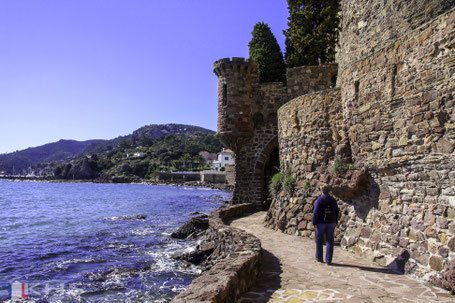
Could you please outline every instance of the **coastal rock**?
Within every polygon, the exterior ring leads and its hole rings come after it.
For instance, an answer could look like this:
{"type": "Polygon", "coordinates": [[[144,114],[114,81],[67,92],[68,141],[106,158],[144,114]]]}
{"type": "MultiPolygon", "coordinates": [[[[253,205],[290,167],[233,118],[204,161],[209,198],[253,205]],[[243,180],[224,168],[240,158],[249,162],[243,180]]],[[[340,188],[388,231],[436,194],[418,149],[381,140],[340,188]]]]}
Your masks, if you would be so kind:
{"type": "Polygon", "coordinates": [[[208,220],[208,216],[206,215],[200,215],[202,216],[193,217],[178,229],[171,234],[171,238],[180,239],[192,238],[196,238],[202,235],[208,227],[209,225],[208,220]]]}
{"type": "Polygon", "coordinates": [[[215,250],[216,246],[214,242],[211,242],[203,241],[201,245],[198,245],[198,246],[194,251],[187,253],[177,255],[172,258],[175,258],[173,259],[186,261],[192,264],[200,264],[206,260],[213,252],[215,250]]]}

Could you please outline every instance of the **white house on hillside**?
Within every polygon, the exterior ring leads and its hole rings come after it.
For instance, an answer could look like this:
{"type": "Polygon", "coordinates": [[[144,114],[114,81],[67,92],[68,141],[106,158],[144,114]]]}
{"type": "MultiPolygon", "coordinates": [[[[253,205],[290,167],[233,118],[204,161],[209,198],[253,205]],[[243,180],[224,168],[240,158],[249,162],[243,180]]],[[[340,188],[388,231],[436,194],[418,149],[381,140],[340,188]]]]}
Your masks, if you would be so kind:
{"type": "Polygon", "coordinates": [[[234,154],[232,150],[228,149],[224,149],[219,153],[218,154],[218,159],[214,161],[212,165],[213,169],[220,170],[220,168],[224,167],[227,165],[235,165],[234,154]]]}

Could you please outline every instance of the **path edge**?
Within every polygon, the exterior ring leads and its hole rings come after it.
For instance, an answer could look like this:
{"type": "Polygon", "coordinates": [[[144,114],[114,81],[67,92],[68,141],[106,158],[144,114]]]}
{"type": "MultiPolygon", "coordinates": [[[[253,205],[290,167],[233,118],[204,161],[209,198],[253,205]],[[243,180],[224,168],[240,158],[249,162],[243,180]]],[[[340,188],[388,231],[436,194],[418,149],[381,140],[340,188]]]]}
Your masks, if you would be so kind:
{"type": "Polygon", "coordinates": [[[260,240],[255,236],[240,229],[228,226],[226,221],[242,216],[246,214],[255,212],[255,205],[251,203],[240,204],[222,207],[210,213],[209,218],[209,227],[210,233],[217,243],[217,246],[214,252],[217,262],[210,270],[204,273],[193,281],[186,290],[175,297],[171,302],[174,303],[201,302],[228,303],[236,302],[241,294],[245,293],[255,284],[260,270],[262,251],[260,240]]]}

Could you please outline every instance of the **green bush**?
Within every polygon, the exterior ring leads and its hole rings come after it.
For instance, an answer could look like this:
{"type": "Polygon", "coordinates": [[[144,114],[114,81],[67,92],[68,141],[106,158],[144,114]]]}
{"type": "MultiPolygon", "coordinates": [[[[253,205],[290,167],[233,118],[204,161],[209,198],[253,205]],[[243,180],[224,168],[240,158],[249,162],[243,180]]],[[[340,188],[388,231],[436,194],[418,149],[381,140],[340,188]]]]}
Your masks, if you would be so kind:
{"type": "Polygon", "coordinates": [[[304,190],[307,191],[310,187],[311,185],[309,181],[306,181],[305,185],[304,186],[304,190]]]}
{"type": "Polygon", "coordinates": [[[278,194],[281,190],[283,178],[283,174],[282,172],[278,172],[273,176],[271,181],[269,185],[269,189],[271,194],[274,195],[278,194]]]}
{"type": "Polygon", "coordinates": [[[295,179],[292,175],[288,175],[284,180],[283,185],[283,190],[289,195],[290,195],[294,192],[296,184],[296,180],[295,179]]]}
{"type": "Polygon", "coordinates": [[[354,168],[354,164],[350,163],[346,163],[340,160],[335,160],[334,167],[335,173],[338,174],[344,173],[349,170],[353,170],[354,168]]]}

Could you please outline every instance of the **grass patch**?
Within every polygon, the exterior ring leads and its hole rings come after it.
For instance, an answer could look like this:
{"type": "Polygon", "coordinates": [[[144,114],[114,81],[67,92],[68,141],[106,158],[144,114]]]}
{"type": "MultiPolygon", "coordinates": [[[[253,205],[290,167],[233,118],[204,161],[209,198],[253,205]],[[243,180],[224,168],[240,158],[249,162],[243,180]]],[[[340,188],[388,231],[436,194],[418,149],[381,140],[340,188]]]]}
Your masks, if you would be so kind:
{"type": "Polygon", "coordinates": [[[352,163],[347,163],[340,160],[335,160],[334,166],[334,170],[336,174],[339,174],[344,173],[350,170],[354,170],[354,164],[352,163]]]}
{"type": "Polygon", "coordinates": [[[278,172],[273,176],[271,181],[269,185],[269,189],[271,194],[274,195],[278,194],[281,190],[282,186],[283,178],[284,177],[282,172],[278,172]]]}
{"type": "Polygon", "coordinates": [[[291,195],[294,191],[296,186],[296,182],[295,178],[291,175],[289,175],[284,179],[283,184],[283,190],[284,190],[286,194],[291,195]]]}

